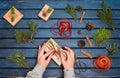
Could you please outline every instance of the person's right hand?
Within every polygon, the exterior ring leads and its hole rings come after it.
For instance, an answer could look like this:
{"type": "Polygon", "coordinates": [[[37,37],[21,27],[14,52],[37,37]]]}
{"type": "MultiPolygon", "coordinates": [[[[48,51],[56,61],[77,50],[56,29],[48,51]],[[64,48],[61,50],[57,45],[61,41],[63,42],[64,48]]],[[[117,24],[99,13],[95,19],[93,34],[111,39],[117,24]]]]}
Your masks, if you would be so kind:
{"type": "Polygon", "coordinates": [[[64,69],[73,68],[74,68],[74,61],[75,61],[73,49],[72,51],[69,47],[65,46],[64,48],[67,50],[64,50],[60,53],[61,59],[64,69]],[[64,55],[66,54],[66,56],[64,55]],[[65,51],[65,54],[64,53],[65,51]]]}
{"type": "Polygon", "coordinates": [[[39,47],[37,60],[37,64],[38,64],[46,68],[48,65],[53,55],[53,50],[50,51],[44,54],[46,46],[49,44],[45,43],[44,43],[42,47],[40,45],[39,47]]]}

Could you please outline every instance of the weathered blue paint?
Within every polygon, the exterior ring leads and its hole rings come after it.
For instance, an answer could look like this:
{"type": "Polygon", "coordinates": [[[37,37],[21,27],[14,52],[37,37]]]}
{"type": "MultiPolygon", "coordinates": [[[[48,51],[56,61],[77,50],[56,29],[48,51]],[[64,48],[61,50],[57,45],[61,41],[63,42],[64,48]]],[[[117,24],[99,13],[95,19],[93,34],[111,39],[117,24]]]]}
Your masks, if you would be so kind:
{"type": "MultiPolygon", "coordinates": [[[[110,28],[97,17],[97,8],[101,8],[101,4],[103,0],[0,0],[0,77],[4,77],[21,76],[25,76],[27,72],[31,70],[32,69],[24,69],[16,65],[12,62],[5,59],[5,57],[9,56],[14,54],[14,49],[17,49],[21,51],[24,51],[27,61],[31,68],[33,68],[36,63],[37,53],[38,47],[34,45],[31,43],[21,44],[17,44],[14,35],[14,30],[17,29],[23,29],[24,31],[28,30],[28,21],[32,19],[34,19],[39,26],[40,24],[40,27],[38,31],[33,37],[36,42],[40,44],[41,44],[46,41],[50,38],[54,38],[63,48],[66,45],[72,48],[74,51],[79,60],[86,62],[88,66],[87,68],[81,67],[88,70],[87,71],[81,74],[76,74],[76,76],[84,77],[93,76],[109,76],[120,75],[119,70],[120,72],[120,4],[120,0],[106,0],[107,7],[108,6],[112,6],[113,12],[112,10],[113,16],[113,21],[116,27],[116,28],[113,32],[111,29],[112,35],[112,36],[109,41],[111,42],[115,42],[119,44],[119,53],[116,54],[111,57],[112,63],[110,70],[104,73],[98,73],[91,71],[91,69],[95,69],[93,65],[93,60],[98,56],[103,54],[107,55],[107,51],[105,48],[106,45],[104,44],[99,47],[97,46],[96,45],[92,38],[92,34],[98,29],[102,27],[104,27],[110,30],[110,28]],[[61,37],[57,37],[50,33],[50,29],[51,25],[56,23],[61,18],[68,18],[72,23],[72,36],[68,39],[62,39],[61,37]],[[14,6],[23,13],[24,17],[23,18],[15,27],[11,27],[11,26],[4,18],[3,20],[3,16],[8,10],[11,6],[14,6]],[[74,21],[72,17],[64,11],[65,8],[68,3],[74,6],[75,7],[79,5],[81,5],[86,13],[85,17],[81,25],[80,23],[74,21]],[[55,12],[53,14],[47,22],[43,21],[42,19],[38,17],[38,13],[45,3],[55,8],[55,12]],[[88,59],[87,57],[80,53],[80,49],[83,49],[87,51],[91,54],[92,54],[94,58],[92,59],[88,59]],[[86,25],[88,22],[92,22],[94,25],[94,30],[90,31],[89,31],[85,29],[86,25]],[[77,45],[77,41],[79,40],[82,39],[86,41],[86,44],[84,48],[80,48],[77,45]],[[90,48],[86,40],[84,35],[89,34],[89,36],[93,44],[93,48],[90,48]],[[82,33],[81,36],[77,34],[78,29],[80,29],[82,33]]],[[[44,75],[44,78],[46,78],[49,76],[55,76],[59,77],[63,76],[63,72],[62,69],[64,69],[60,66],[58,66],[52,61],[51,61],[44,75]]],[[[82,12],[77,12],[78,18],[80,18],[82,12]]],[[[75,70],[79,70],[78,69],[75,65],[75,70]]]]}

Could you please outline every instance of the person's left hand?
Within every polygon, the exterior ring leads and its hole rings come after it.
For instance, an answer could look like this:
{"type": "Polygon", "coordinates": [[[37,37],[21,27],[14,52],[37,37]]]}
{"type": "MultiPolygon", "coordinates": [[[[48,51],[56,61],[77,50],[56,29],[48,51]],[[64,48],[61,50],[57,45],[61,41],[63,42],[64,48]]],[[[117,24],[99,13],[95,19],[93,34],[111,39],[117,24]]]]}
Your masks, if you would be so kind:
{"type": "Polygon", "coordinates": [[[51,59],[53,54],[53,50],[51,50],[51,51],[44,54],[45,51],[44,51],[47,45],[47,43],[44,43],[42,47],[39,46],[38,55],[37,60],[37,64],[38,64],[46,68],[48,65],[51,59]]]}

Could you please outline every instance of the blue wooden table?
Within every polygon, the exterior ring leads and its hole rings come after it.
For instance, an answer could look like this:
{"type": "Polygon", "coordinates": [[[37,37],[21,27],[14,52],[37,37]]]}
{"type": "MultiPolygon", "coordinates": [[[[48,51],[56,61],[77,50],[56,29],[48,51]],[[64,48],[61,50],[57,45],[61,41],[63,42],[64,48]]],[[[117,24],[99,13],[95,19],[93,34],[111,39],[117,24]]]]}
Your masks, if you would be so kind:
{"type": "MultiPolygon", "coordinates": [[[[93,65],[93,61],[97,56],[102,55],[102,54],[107,55],[107,51],[105,48],[106,44],[99,47],[97,46],[96,45],[92,38],[92,34],[98,29],[102,27],[109,29],[107,25],[101,21],[97,15],[97,8],[101,8],[101,7],[103,0],[0,0],[0,78],[3,77],[8,77],[23,76],[27,75],[25,74],[32,69],[36,63],[36,59],[38,47],[34,45],[31,43],[20,44],[20,45],[16,43],[16,40],[14,36],[14,30],[19,29],[25,30],[25,31],[29,29],[28,26],[28,21],[32,19],[35,20],[36,23],[40,25],[38,32],[34,35],[34,39],[37,43],[41,44],[46,41],[50,38],[52,38],[62,46],[62,47],[66,45],[73,49],[79,60],[83,61],[87,64],[88,68],[82,67],[82,69],[87,69],[87,71],[83,73],[79,74],[76,74],[77,77],[92,77],[103,76],[107,76],[111,77],[116,75],[120,75],[120,52],[116,54],[111,57],[112,63],[112,65],[109,71],[102,73],[98,73],[90,70],[95,68],[93,65]],[[60,37],[54,36],[51,32],[50,34],[50,29],[51,25],[57,22],[58,22],[59,18],[65,18],[69,19],[72,23],[72,35],[69,39],[65,40],[60,37]],[[68,14],[64,11],[65,8],[68,3],[74,6],[75,7],[79,5],[81,5],[86,13],[83,21],[80,25],[78,22],[79,21],[75,22],[73,18],[68,14]],[[8,11],[11,6],[15,6],[24,16],[20,22],[14,27],[12,27],[4,18],[3,20],[3,15],[8,11]],[[6,57],[14,54],[14,49],[21,50],[19,51],[24,51],[25,57],[26,55],[27,62],[30,66],[31,69],[25,69],[21,67],[17,66],[17,65],[10,61],[5,59],[6,57]],[[47,4],[53,7],[55,10],[50,19],[46,22],[37,16],[40,10],[44,5],[45,4],[47,4]],[[80,49],[83,49],[87,51],[95,57],[92,59],[87,58],[87,57],[80,53],[80,49]],[[89,33],[89,31],[85,29],[86,25],[89,21],[93,23],[95,28],[91,31],[89,33]],[[86,45],[84,48],[79,48],[77,45],[77,41],[79,40],[82,39],[86,41],[86,45]],[[84,35],[88,34],[93,44],[93,48],[90,48],[86,40],[84,35]],[[82,33],[81,35],[77,34],[78,29],[80,29],[82,33]]],[[[112,6],[113,20],[116,29],[114,31],[110,31],[112,32],[112,37],[108,40],[111,42],[115,42],[119,44],[119,50],[120,48],[120,0],[106,0],[107,7],[108,6],[112,6]]],[[[52,61],[51,61],[44,75],[44,78],[51,77],[63,77],[63,74],[62,67],[57,65],[52,61]]],[[[80,11],[81,12],[77,12],[77,14],[79,18],[80,19],[82,12],[80,11]]],[[[75,71],[79,70],[78,69],[75,65],[75,71]]]]}

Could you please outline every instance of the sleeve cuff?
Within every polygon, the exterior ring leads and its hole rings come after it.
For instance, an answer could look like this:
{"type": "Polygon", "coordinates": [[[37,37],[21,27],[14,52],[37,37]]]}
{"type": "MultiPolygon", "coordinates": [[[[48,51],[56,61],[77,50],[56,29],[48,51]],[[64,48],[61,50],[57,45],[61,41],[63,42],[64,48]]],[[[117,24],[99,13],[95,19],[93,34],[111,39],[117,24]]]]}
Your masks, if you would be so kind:
{"type": "Polygon", "coordinates": [[[64,69],[64,77],[67,78],[75,78],[75,76],[74,69],[72,68],[68,68],[70,69],[64,69]]]}
{"type": "Polygon", "coordinates": [[[32,71],[31,71],[27,73],[27,77],[25,78],[42,78],[42,76],[46,68],[42,67],[41,65],[37,64],[32,71]]]}
{"type": "Polygon", "coordinates": [[[41,72],[44,72],[46,68],[45,68],[38,64],[37,63],[33,70],[35,72],[39,72],[37,73],[41,72]]]}

